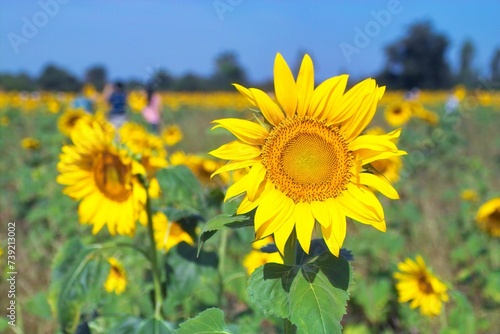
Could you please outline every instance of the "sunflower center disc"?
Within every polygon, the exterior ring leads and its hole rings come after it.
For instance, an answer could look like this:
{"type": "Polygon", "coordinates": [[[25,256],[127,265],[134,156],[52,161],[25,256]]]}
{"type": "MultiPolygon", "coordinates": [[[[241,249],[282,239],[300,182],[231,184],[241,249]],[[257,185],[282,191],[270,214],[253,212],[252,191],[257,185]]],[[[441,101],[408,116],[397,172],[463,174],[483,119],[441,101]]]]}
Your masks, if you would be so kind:
{"type": "Polygon", "coordinates": [[[108,153],[101,153],[95,160],[93,167],[94,176],[96,184],[100,191],[107,197],[112,200],[120,202],[127,200],[131,193],[131,190],[126,187],[130,175],[129,170],[121,161],[118,156],[108,153]]]}
{"type": "Polygon", "coordinates": [[[272,130],[262,150],[262,162],[268,172],[268,176],[278,189],[296,202],[303,202],[320,201],[338,196],[346,187],[351,175],[349,171],[353,164],[353,156],[338,128],[326,126],[321,122],[312,119],[296,118],[287,118],[272,130]]]}
{"type": "Polygon", "coordinates": [[[434,292],[433,288],[431,284],[425,276],[419,277],[418,284],[420,291],[424,293],[425,294],[431,294],[434,292]]]}

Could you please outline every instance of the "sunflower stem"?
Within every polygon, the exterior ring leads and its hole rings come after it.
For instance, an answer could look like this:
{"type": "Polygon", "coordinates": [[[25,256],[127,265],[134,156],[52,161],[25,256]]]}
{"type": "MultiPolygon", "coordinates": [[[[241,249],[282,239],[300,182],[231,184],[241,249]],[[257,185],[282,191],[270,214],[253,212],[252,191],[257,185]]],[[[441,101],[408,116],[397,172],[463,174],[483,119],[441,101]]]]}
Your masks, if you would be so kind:
{"type": "Polygon", "coordinates": [[[222,308],[223,295],[224,291],[224,274],[226,249],[227,249],[228,230],[223,229],[221,232],[221,237],[220,244],[218,250],[219,263],[218,267],[219,281],[219,304],[222,308]]]}
{"type": "MultiPolygon", "coordinates": [[[[291,234],[285,245],[283,257],[283,261],[285,265],[296,266],[296,246],[297,242],[296,235],[294,230],[291,234]]],[[[296,328],[291,322],[288,318],[284,318],[284,334],[296,334],[296,328]]]]}
{"type": "Polygon", "coordinates": [[[148,224],[148,233],[150,240],[150,251],[151,253],[149,258],[152,266],[152,271],[154,284],[155,298],[155,318],[161,319],[161,309],[163,302],[163,298],[161,288],[161,275],[159,270],[158,259],[155,240],[154,237],[152,214],[150,199],[149,193],[147,194],[146,205],[147,220],[148,224]]]}

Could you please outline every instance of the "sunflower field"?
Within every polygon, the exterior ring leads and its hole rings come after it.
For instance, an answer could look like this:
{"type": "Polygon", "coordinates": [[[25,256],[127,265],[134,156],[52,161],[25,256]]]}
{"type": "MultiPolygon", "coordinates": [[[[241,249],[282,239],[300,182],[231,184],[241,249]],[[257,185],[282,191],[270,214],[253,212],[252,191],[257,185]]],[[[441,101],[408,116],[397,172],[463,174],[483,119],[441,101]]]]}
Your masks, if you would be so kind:
{"type": "Polygon", "coordinates": [[[195,93],[161,92],[161,128],[151,129],[140,114],[148,102],[144,91],[128,91],[128,121],[118,128],[108,122],[107,103],[92,86],[86,86],[83,95],[94,104],[92,113],[74,106],[75,93],[0,92],[0,184],[2,190],[0,216],[4,230],[0,234],[1,305],[6,315],[0,319],[0,332],[105,334],[148,333],[314,334],[427,333],[497,333],[500,326],[500,182],[500,92],[492,90],[469,90],[459,85],[451,91],[392,91],[370,78],[356,83],[345,74],[315,83],[312,59],[306,54],[297,73],[293,73],[279,52],[274,62],[274,90],[270,92],[235,84],[234,92],[195,93]]]}

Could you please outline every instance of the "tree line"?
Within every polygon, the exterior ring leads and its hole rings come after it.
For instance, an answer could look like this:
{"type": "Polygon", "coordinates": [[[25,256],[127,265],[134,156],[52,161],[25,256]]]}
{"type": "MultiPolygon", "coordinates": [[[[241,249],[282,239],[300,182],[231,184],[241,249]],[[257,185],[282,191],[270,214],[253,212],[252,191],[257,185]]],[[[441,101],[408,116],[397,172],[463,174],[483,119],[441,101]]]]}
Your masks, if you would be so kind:
{"type": "MultiPolygon", "coordinates": [[[[421,22],[410,26],[406,33],[402,38],[387,46],[384,51],[386,59],[383,69],[375,76],[381,85],[385,85],[390,89],[447,89],[457,84],[462,84],[469,88],[477,88],[500,89],[500,48],[496,49],[493,55],[486,75],[481,76],[479,70],[474,67],[475,48],[473,42],[469,40],[464,42],[460,50],[459,65],[458,70],[453,71],[446,57],[450,42],[446,36],[436,31],[430,22],[421,22]]],[[[147,79],[148,83],[153,83],[158,90],[183,91],[216,91],[233,90],[232,83],[237,82],[244,85],[248,84],[247,76],[235,53],[231,52],[224,52],[215,59],[215,72],[206,78],[193,73],[188,73],[178,77],[174,76],[165,69],[160,69],[151,74],[147,79]]],[[[66,70],[55,65],[47,65],[38,77],[32,77],[24,73],[14,75],[10,74],[0,74],[0,89],[13,90],[77,91],[86,83],[92,84],[100,91],[108,80],[106,68],[101,65],[92,66],[86,72],[84,78],[80,79],[66,70]]],[[[125,81],[126,88],[131,89],[141,87],[146,83],[134,79],[125,81]]],[[[272,80],[256,86],[272,90],[272,80]]]]}

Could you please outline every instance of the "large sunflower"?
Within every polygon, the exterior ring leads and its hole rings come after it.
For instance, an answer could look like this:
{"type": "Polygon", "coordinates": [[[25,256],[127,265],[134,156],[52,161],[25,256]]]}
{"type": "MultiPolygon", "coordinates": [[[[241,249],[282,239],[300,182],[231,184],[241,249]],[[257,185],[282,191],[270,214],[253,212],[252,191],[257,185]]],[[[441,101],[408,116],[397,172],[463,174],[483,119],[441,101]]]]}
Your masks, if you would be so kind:
{"type": "Polygon", "coordinates": [[[409,258],[397,265],[400,272],[394,273],[394,278],[398,280],[396,287],[400,303],[410,302],[410,308],[419,308],[422,314],[428,316],[435,316],[441,314],[442,302],[447,302],[449,298],[446,285],[442,282],[429,271],[422,257],[417,255],[416,261],[409,258]]]}
{"type": "Polygon", "coordinates": [[[73,145],[64,145],[57,168],[60,174],[57,178],[57,182],[66,186],[64,193],[76,200],[81,200],[78,210],[80,222],[86,224],[93,224],[92,234],[99,232],[105,224],[111,234],[130,235],[134,233],[137,219],[146,201],[146,192],[139,180],[138,175],[145,174],[144,166],[132,159],[124,150],[118,150],[113,144],[114,133],[96,121],[90,124],[82,123],[78,124],[71,134],[73,145]]]}
{"type": "Polygon", "coordinates": [[[250,167],[248,174],[227,189],[226,199],[246,193],[237,211],[240,215],[257,208],[254,225],[257,239],[273,234],[278,248],[283,255],[285,242],[295,229],[298,240],[305,252],[309,251],[315,220],[319,223],[323,237],[331,252],[337,256],[346,234],[346,216],[385,232],[386,227],[382,206],[368,186],[373,187],[389,198],[398,199],[398,194],[390,183],[368,172],[362,167],[372,162],[404,154],[392,141],[400,135],[400,129],[385,135],[359,135],[374,117],[378,102],[384,93],[385,87],[378,87],[373,79],[364,80],[345,93],[348,75],[343,75],[331,78],[314,88],[314,74],[312,61],[308,55],[304,57],[296,82],[284,58],[278,52],[274,67],[276,103],[263,91],[253,88],[248,89],[236,84],[236,88],[255,106],[260,110],[265,119],[266,124],[237,119],[221,119],[213,122],[231,132],[239,139],[210,152],[213,156],[232,161],[217,170],[214,174],[250,167]]]}

